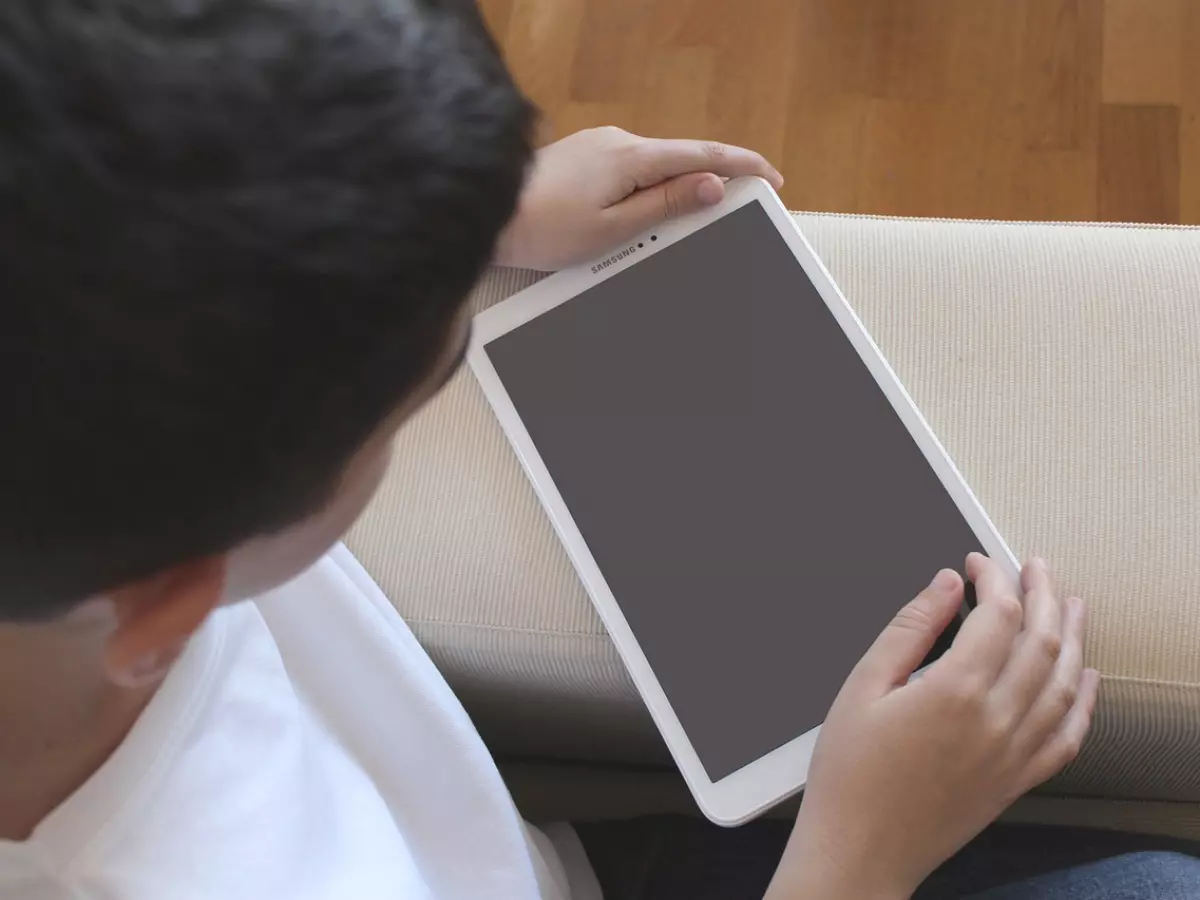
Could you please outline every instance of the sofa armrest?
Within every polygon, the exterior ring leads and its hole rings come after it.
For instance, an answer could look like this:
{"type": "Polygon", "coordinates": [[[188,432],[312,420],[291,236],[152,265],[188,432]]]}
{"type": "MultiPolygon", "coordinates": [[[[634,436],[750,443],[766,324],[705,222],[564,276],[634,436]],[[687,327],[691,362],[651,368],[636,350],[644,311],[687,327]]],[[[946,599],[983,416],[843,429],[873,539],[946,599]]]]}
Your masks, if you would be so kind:
{"type": "MultiPolygon", "coordinates": [[[[1200,229],[959,222],[802,215],[799,222],[1014,550],[1050,558],[1065,588],[1088,598],[1093,613],[1087,660],[1106,676],[1094,733],[1081,759],[1058,785],[1079,795],[1200,801],[1200,766],[1193,765],[1200,742],[1200,602],[1193,573],[1200,542],[1200,229]]],[[[400,610],[464,701],[497,753],[593,761],[664,762],[666,752],[473,378],[466,372],[399,434],[391,470],[379,495],[347,541],[400,610]]],[[[480,283],[471,302],[484,308],[535,280],[534,273],[494,269],[480,283]]]]}

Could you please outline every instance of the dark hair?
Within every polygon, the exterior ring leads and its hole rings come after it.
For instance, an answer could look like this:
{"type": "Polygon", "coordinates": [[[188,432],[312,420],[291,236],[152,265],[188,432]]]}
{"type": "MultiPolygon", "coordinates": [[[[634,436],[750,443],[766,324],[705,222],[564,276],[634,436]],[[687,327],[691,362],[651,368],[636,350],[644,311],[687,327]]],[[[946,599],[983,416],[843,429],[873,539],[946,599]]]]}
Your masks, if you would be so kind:
{"type": "Polygon", "coordinates": [[[531,108],[513,84],[471,3],[454,0],[3,0],[0,17],[0,620],[45,619],[89,595],[284,527],[321,507],[357,448],[429,373],[468,292],[514,207],[530,152],[531,108]]]}

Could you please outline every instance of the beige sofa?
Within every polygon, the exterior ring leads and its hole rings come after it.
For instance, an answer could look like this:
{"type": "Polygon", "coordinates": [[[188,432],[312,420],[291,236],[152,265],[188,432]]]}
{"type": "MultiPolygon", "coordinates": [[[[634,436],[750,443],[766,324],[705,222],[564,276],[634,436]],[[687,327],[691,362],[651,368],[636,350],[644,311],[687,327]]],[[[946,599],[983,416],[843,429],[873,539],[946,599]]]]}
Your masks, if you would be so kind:
{"type": "MultiPolygon", "coordinates": [[[[1200,837],[1200,229],[962,222],[800,215],[799,222],[1018,555],[1046,555],[1066,588],[1087,597],[1093,610],[1088,658],[1105,676],[1094,732],[1079,762],[1043,794],[1017,805],[1013,817],[1119,827],[1200,837]]],[[[474,380],[465,372],[401,434],[383,491],[347,541],[401,611],[465,703],[506,768],[518,801],[532,818],[595,817],[692,808],[653,727],[474,380]]],[[[534,273],[498,269],[485,276],[473,300],[482,309],[537,279],[534,273]]]]}

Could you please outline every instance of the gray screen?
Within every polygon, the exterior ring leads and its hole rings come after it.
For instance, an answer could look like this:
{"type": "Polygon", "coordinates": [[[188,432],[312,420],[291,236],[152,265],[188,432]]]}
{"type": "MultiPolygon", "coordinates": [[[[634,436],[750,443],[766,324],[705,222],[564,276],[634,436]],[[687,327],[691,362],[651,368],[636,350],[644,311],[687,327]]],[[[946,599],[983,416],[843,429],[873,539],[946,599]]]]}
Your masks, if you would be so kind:
{"type": "Polygon", "coordinates": [[[923,588],[940,567],[960,568],[967,553],[981,545],[761,206],[753,202],[486,345],[486,351],[711,780],[717,781],[821,723],[846,675],[897,609],[923,588]]]}

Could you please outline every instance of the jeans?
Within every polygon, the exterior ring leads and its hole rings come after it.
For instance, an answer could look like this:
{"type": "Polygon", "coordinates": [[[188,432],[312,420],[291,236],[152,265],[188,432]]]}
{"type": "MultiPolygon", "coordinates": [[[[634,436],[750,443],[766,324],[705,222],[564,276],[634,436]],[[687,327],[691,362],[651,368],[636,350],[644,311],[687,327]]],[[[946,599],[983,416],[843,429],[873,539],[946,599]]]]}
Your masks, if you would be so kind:
{"type": "MultiPolygon", "coordinates": [[[[1093,830],[1004,825],[994,826],[937,871],[915,895],[916,900],[1200,900],[1200,847],[1186,842],[1093,830]]],[[[622,823],[582,824],[576,827],[602,887],[605,900],[761,900],[791,829],[789,822],[761,820],[739,829],[723,830],[697,820],[680,817],[662,817],[622,823]]]]}
{"type": "Polygon", "coordinates": [[[1164,851],[1143,851],[1059,871],[997,888],[973,895],[976,900],[1193,900],[1200,897],[1200,861],[1191,856],[1164,851]]]}

